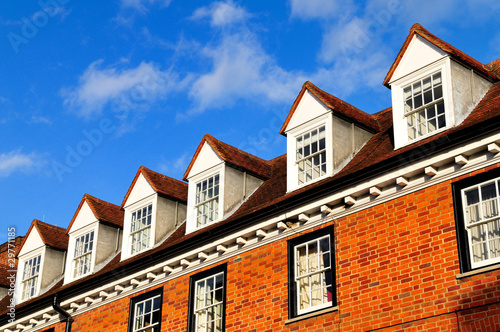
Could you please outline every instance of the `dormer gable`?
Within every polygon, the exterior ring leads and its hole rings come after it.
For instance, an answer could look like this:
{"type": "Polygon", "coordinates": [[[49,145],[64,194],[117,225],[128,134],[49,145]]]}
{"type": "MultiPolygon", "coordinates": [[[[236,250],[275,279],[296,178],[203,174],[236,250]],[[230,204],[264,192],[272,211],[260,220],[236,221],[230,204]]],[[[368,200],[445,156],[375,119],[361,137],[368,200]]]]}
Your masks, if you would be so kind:
{"type": "Polygon", "coordinates": [[[321,90],[310,82],[305,82],[288,115],[280,131],[281,134],[287,137],[287,191],[289,192],[309,184],[333,175],[340,171],[372,136],[380,129],[374,117],[335,97],[321,90]]]}
{"type": "Polygon", "coordinates": [[[399,148],[435,134],[461,123],[470,113],[479,102],[495,81],[499,79],[497,74],[492,68],[493,64],[484,65],[461,51],[433,35],[417,23],[413,25],[408,36],[384,80],[383,84],[391,89],[393,109],[395,148],[399,148]]]}
{"type": "Polygon", "coordinates": [[[141,166],[137,172],[135,177],[125,196],[121,205],[124,211],[124,222],[122,248],[122,260],[126,259],[138,253],[153,247],[163,241],[186,217],[187,191],[187,183],[174,179],[141,166]]]}
{"type": "Polygon", "coordinates": [[[22,243],[18,256],[19,260],[17,272],[16,287],[16,298],[17,302],[23,302],[41,294],[62,277],[64,265],[64,259],[65,253],[68,247],[68,239],[65,229],[45,223],[36,219],[34,219],[22,243]]]}
{"type": "Polygon", "coordinates": [[[121,232],[123,224],[123,210],[117,205],[103,201],[88,194],[85,194],[82,199],[72,220],[67,230],[69,238],[68,254],[66,260],[65,283],[67,283],[96,272],[110,259],[115,256],[121,247],[121,232]]]}
{"type": "Polygon", "coordinates": [[[216,139],[207,133],[200,143],[182,179],[189,182],[186,233],[190,233],[226,218],[238,208],[265,180],[269,179],[272,165],[268,162],[216,139]]]}

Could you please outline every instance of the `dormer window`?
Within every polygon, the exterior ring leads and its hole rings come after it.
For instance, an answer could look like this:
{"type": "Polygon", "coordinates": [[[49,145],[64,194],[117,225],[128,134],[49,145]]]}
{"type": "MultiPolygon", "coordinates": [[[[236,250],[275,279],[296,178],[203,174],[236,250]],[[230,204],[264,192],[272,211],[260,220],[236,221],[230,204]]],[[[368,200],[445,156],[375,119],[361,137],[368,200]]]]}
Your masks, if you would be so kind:
{"type": "Polygon", "coordinates": [[[187,184],[151,170],[141,165],[122,203],[122,209],[124,210],[123,227],[123,239],[122,244],[121,259],[125,260],[135,255],[143,252],[154,247],[165,240],[186,218],[187,184]]]}
{"type": "Polygon", "coordinates": [[[133,255],[146,249],[150,247],[151,230],[152,212],[152,207],[154,206],[150,204],[137,210],[132,213],[131,228],[130,232],[131,246],[131,254],[133,255]]]}
{"type": "Polygon", "coordinates": [[[41,255],[39,255],[26,261],[24,264],[22,283],[22,300],[27,300],[33,297],[37,294],[38,282],[38,278],[40,270],[41,255]]]}
{"type": "Polygon", "coordinates": [[[300,185],[323,176],[327,173],[326,141],[325,132],[325,125],[318,127],[301,135],[296,138],[296,161],[298,176],[298,184],[300,185]]]}
{"type": "Polygon", "coordinates": [[[445,104],[444,105],[443,90],[441,72],[438,72],[415,82],[407,86],[403,89],[404,99],[404,116],[406,119],[408,135],[408,142],[431,133],[435,131],[446,127],[445,104]]]}
{"type": "Polygon", "coordinates": [[[213,223],[219,219],[219,173],[201,181],[196,184],[196,201],[195,205],[196,215],[196,227],[198,228],[213,223]]]}
{"type": "Polygon", "coordinates": [[[372,116],[337,98],[319,89],[310,82],[305,82],[279,133],[287,137],[287,193],[296,190],[331,176],[343,169],[368,140],[378,131],[378,124],[372,116]]]}
{"type": "Polygon", "coordinates": [[[267,162],[232,146],[217,140],[208,134],[205,134],[192,159],[184,176],[183,180],[188,181],[188,199],[186,229],[186,233],[194,232],[221,221],[236,211],[245,201],[270,175],[271,165],[267,162]]]}
{"type": "Polygon", "coordinates": [[[73,278],[77,278],[83,276],[91,272],[92,253],[94,240],[94,230],[76,239],[74,257],[73,263],[74,265],[74,269],[73,278]]]}

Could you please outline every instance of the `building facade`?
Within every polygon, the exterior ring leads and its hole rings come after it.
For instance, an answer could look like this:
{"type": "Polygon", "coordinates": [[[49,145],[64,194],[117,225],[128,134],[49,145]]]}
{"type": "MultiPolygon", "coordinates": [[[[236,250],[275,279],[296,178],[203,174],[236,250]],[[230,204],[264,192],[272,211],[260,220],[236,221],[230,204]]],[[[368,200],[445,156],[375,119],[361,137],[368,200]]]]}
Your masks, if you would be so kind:
{"type": "Polygon", "coordinates": [[[25,237],[19,240],[16,291],[13,296],[5,295],[0,302],[0,330],[8,332],[56,331],[367,331],[500,331],[500,59],[484,65],[415,24],[383,82],[391,91],[392,107],[369,115],[306,81],[279,133],[287,137],[287,154],[265,161],[205,134],[181,182],[141,166],[120,206],[85,194],[66,230],[35,220],[25,237]],[[15,320],[10,314],[10,303],[15,302],[15,320]]]}

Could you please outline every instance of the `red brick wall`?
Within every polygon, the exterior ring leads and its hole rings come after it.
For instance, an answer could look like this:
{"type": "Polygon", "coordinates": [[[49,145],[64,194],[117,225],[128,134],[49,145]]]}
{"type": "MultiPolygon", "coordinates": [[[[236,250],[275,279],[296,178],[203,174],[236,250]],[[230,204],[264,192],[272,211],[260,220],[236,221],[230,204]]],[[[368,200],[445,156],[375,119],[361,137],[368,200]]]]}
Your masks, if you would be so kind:
{"type": "MultiPolygon", "coordinates": [[[[288,314],[287,242],[283,240],[250,251],[227,260],[227,284],[226,331],[456,331],[500,331],[500,270],[480,274],[460,279],[455,278],[460,272],[457,248],[451,180],[336,220],[335,238],[339,310],[285,325],[288,314]]],[[[72,331],[127,331],[130,298],[124,298],[93,311],[76,316],[72,331]]],[[[189,281],[190,274],[164,284],[162,331],[185,331],[187,324],[189,281]]],[[[55,332],[64,332],[64,323],[59,323],[55,332]]]]}

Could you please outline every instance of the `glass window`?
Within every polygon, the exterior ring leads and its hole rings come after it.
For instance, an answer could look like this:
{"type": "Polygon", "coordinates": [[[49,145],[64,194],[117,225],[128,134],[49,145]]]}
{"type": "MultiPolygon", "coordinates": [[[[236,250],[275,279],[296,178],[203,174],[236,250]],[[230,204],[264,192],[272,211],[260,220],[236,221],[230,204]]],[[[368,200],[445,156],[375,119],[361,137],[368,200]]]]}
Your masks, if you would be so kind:
{"type": "Polygon", "coordinates": [[[151,229],[152,208],[152,204],[132,212],[132,216],[130,233],[131,243],[131,255],[140,252],[150,247],[151,229]]]}
{"type": "Polygon", "coordinates": [[[129,331],[134,332],[156,332],[160,331],[161,320],[162,298],[163,289],[161,288],[139,296],[131,300],[131,307],[130,312],[131,316],[129,322],[129,331]]]}
{"type": "Polygon", "coordinates": [[[35,257],[26,261],[25,261],[24,265],[22,281],[22,299],[25,300],[29,299],[36,295],[37,291],[37,287],[40,267],[41,255],[35,257]]]}
{"type": "Polygon", "coordinates": [[[75,246],[74,257],[73,261],[74,263],[73,278],[79,277],[90,273],[91,265],[91,259],[93,247],[94,237],[94,230],[76,239],[75,246]]]}
{"type": "Polygon", "coordinates": [[[335,283],[332,263],[333,259],[333,251],[332,244],[333,230],[330,226],[329,228],[294,239],[289,242],[289,260],[290,276],[289,289],[290,317],[292,317],[333,306],[336,302],[336,298],[334,290],[335,283]]]}
{"type": "Polygon", "coordinates": [[[324,125],[297,137],[296,140],[296,163],[298,171],[298,184],[300,185],[325,175],[327,170],[326,157],[326,142],[325,127],[324,125]]]}
{"type": "Polygon", "coordinates": [[[220,332],[224,331],[225,312],[225,282],[226,264],[192,277],[191,282],[190,317],[188,331],[193,332],[220,332]]]}
{"type": "Polygon", "coordinates": [[[404,101],[404,114],[407,127],[408,139],[410,141],[433,132],[439,129],[446,127],[446,122],[441,73],[439,72],[407,86],[403,89],[404,101]]]}
{"type": "Polygon", "coordinates": [[[196,184],[195,210],[196,218],[196,229],[212,223],[218,220],[219,206],[219,174],[216,174],[196,184]]]}
{"type": "Polygon", "coordinates": [[[462,197],[463,213],[465,226],[468,236],[469,251],[472,268],[475,268],[493,263],[500,262],[500,228],[499,205],[499,179],[484,182],[462,190],[462,197]]]}

